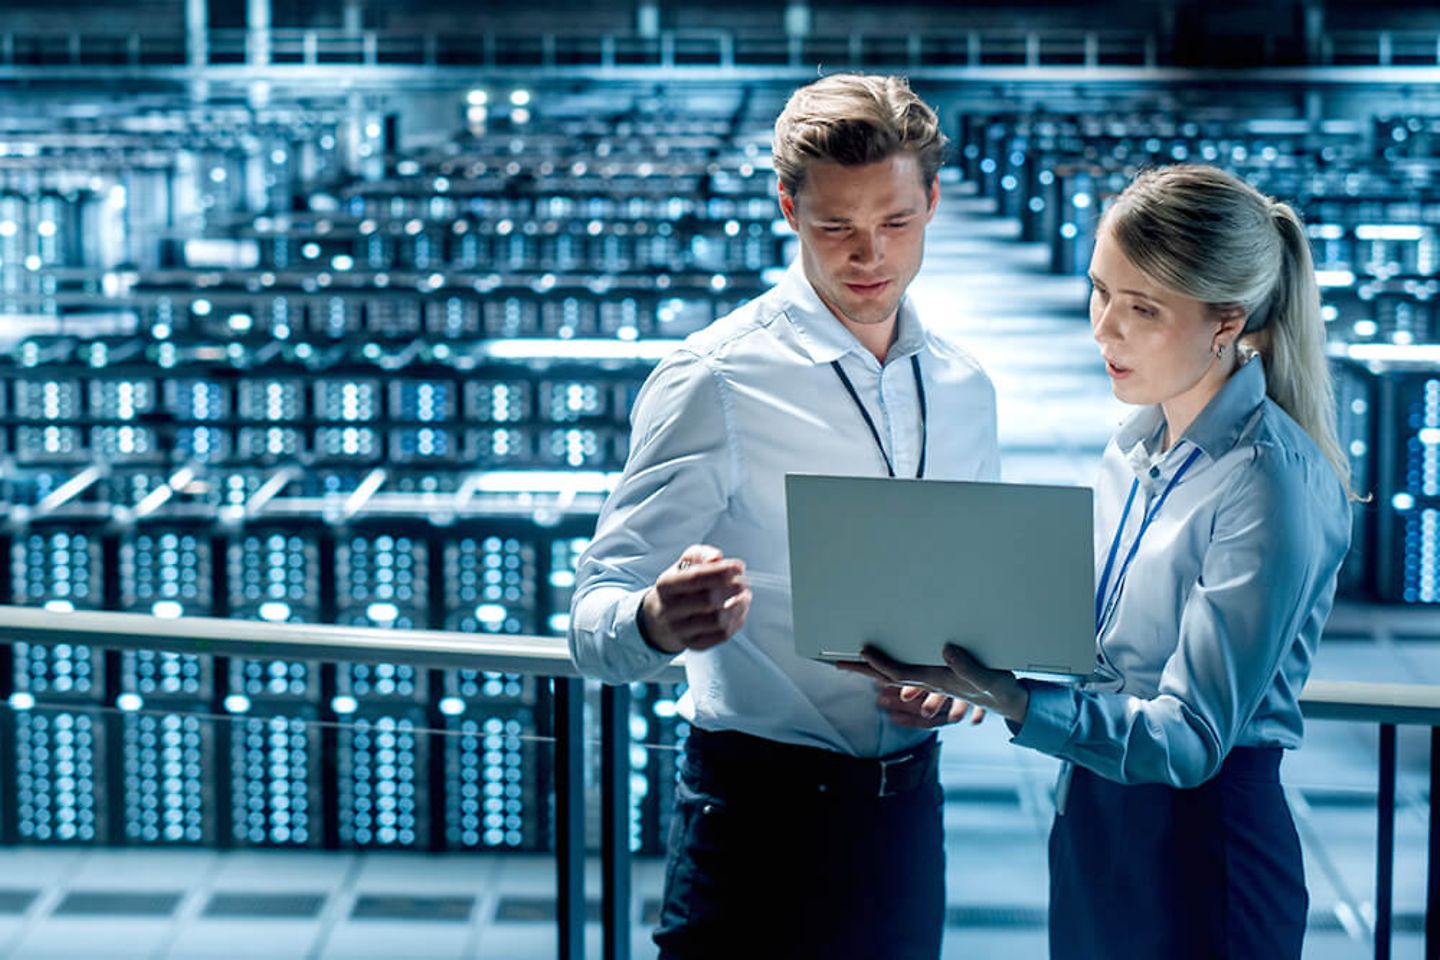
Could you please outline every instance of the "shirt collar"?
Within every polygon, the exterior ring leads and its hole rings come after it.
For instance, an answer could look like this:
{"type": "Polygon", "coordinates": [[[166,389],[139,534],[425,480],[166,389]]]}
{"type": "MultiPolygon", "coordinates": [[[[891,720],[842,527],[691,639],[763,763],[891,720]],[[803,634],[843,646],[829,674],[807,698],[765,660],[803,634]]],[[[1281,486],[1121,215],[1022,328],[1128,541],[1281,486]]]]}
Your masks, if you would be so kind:
{"type": "MultiPolygon", "coordinates": [[[[1199,448],[1214,461],[1234,447],[1251,416],[1266,397],[1266,381],[1262,359],[1255,354],[1232,375],[1191,424],[1181,439],[1199,448]]],[[[1157,404],[1138,411],[1127,420],[1116,434],[1117,445],[1133,464],[1148,466],[1152,447],[1158,444],[1164,419],[1163,409],[1157,404]]]]}
{"type": "MultiPolygon", "coordinates": [[[[787,270],[777,289],[781,296],[783,309],[803,348],[816,365],[829,363],[849,353],[870,356],[869,352],[835,316],[819,297],[804,272],[801,261],[798,257],[787,270]]],[[[898,309],[896,338],[887,354],[887,363],[919,353],[925,346],[925,333],[907,293],[902,299],[898,309]]]]}

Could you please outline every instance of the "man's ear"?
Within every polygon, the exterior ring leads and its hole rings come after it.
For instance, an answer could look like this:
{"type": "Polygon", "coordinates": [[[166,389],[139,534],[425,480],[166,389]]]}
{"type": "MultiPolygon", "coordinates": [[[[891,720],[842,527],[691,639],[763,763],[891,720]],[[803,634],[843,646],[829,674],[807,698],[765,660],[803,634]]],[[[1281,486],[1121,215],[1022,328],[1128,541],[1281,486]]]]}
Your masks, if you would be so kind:
{"type": "Polygon", "coordinates": [[[777,188],[779,203],[782,214],[791,228],[798,233],[799,229],[795,206],[796,197],[788,191],[782,181],[778,183],[777,188]]]}
{"type": "Polygon", "coordinates": [[[933,179],[929,191],[928,204],[926,214],[927,222],[934,214],[937,208],[940,197],[940,182],[938,174],[933,179]]]}

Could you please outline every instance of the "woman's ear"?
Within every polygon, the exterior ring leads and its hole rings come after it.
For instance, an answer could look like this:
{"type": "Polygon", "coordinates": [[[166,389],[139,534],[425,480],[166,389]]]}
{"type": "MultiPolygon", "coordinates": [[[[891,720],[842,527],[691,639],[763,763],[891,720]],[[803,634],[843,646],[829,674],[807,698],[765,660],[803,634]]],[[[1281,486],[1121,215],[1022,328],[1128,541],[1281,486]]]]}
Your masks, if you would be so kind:
{"type": "Polygon", "coordinates": [[[1220,323],[1215,335],[1215,343],[1228,346],[1235,344],[1242,334],[1248,320],[1248,314],[1244,307],[1238,304],[1230,304],[1215,308],[1215,317],[1220,323]]]}

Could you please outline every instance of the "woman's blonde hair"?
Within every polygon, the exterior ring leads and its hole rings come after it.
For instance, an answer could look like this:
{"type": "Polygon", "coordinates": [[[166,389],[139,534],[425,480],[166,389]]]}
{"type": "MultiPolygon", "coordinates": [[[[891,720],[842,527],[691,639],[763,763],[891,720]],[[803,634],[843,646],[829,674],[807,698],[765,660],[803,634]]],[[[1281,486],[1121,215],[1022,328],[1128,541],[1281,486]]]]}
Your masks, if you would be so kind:
{"type": "Polygon", "coordinates": [[[852,166],[883,161],[904,151],[915,154],[920,168],[921,186],[928,193],[942,162],[946,141],[934,111],[912,92],[905,77],[853,74],[834,74],[808,84],[793,93],[776,122],[772,151],[774,170],[787,193],[795,197],[804,185],[808,163],[817,159],[852,166]]]}
{"type": "Polygon", "coordinates": [[[1247,318],[1240,344],[1257,352],[1265,362],[1268,395],[1309,434],[1335,470],[1351,497],[1350,466],[1337,439],[1334,393],[1325,348],[1326,335],[1311,253],[1303,224],[1291,206],[1271,199],[1230,173],[1205,165],[1181,164],[1142,171],[1118,197],[1102,218],[1100,229],[1107,230],[1135,266],[1164,287],[1216,307],[1241,306],[1247,318]]]}

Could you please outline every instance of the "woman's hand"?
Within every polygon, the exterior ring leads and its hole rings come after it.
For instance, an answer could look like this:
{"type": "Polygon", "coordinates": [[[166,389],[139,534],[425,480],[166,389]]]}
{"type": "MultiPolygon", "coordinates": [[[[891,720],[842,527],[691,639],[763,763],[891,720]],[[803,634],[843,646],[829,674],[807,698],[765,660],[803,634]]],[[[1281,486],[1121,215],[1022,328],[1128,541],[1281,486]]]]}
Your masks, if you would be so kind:
{"type": "Polygon", "coordinates": [[[866,663],[841,663],[841,669],[869,676],[882,682],[904,688],[919,688],[908,696],[913,700],[922,690],[934,695],[957,698],[984,709],[994,711],[1014,723],[1022,723],[1028,708],[1029,692],[1009,671],[987,669],[962,648],[948,643],[942,651],[946,666],[924,666],[897,661],[873,646],[867,646],[861,651],[866,663]]]}
{"type": "Polygon", "coordinates": [[[880,679],[877,706],[888,712],[893,722],[900,726],[918,729],[931,729],[961,722],[968,717],[972,725],[981,723],[987,711],[964,700],[943,694],[930,692],[915,686],[896,686],[880,679]]]}

